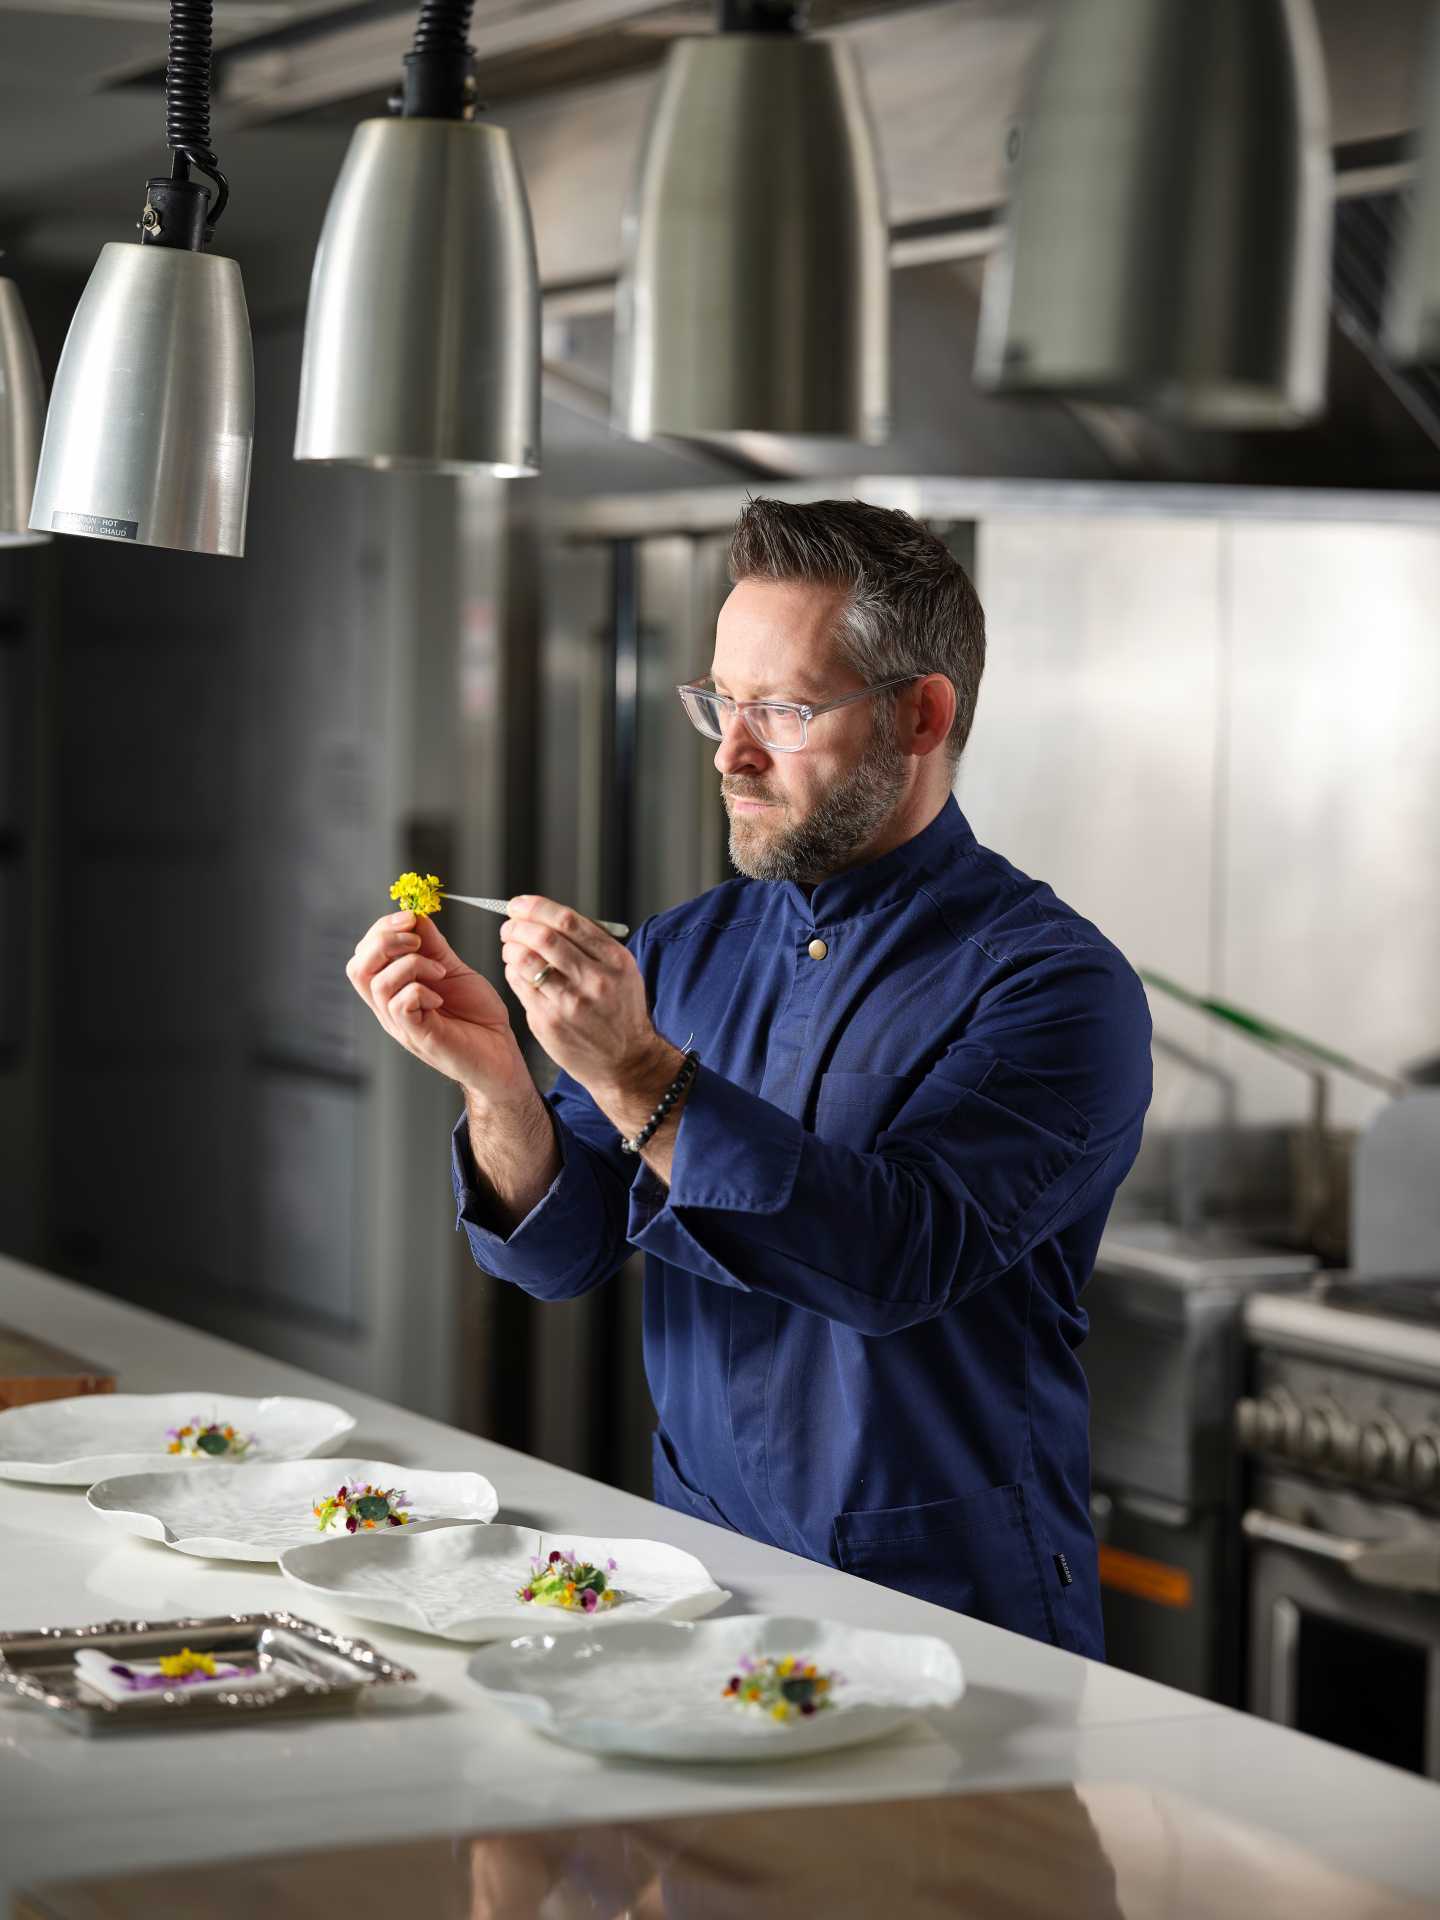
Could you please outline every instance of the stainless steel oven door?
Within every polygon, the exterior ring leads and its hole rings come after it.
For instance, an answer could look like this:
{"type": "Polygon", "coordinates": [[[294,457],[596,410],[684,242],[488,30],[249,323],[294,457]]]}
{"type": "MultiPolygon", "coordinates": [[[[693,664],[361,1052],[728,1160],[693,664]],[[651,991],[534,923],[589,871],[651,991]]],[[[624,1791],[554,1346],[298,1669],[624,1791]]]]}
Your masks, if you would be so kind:
{"type": "Polygon", "coordinates": [[[1432,1779],[1440,1779],[1440,1541],[1428,1531],[1394,1541],[1368,1543],[1274,1516],[1265,1510],[1250,1510],[1243,1521],[1250,1548],[1250,1647],[1248,1701],[1253,1713],[1432,1779]]]}

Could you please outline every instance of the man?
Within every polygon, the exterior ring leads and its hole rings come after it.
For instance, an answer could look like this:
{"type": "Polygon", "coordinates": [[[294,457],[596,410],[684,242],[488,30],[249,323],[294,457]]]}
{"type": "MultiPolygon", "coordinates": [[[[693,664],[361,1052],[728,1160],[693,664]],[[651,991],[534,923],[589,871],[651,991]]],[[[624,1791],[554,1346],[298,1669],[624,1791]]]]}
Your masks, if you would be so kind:
{"type": "Polygon", "coordinates": [[[572,1298],[609,1279],[636,1246],[647,1254],[644,1357],[660,1421],[654,1442],[655,1497],[664,1504],[1054,1644],[1103,1658],[1079,1301],[1114,1193],[1135,1155],[1150,1091],[1149,1017],[1139,980],[1103,935],[1050,892],[977,843],[950,793],[984,668],[983,614],[968,578],[941,543],[906,515],[845,501],[800,506],[755,499],[740,517],[710,677],[681,693],[688,714],[716,749],[738,878],[642,925],[626,949],[574,912],[538,896],[515,898],[502,931],[506,976],[538,1041],[562,1071],[548,1100],[535,1093],[498,993],[457,959],[431,921],[400,913],[375,924],[348,972],[389,1033],[465,1090],[453,1151],[458,1211],[479,1265],[542,1299],[572,1298]],[[698,1071],[673,1042],[692,1036],[698,1071]]]}

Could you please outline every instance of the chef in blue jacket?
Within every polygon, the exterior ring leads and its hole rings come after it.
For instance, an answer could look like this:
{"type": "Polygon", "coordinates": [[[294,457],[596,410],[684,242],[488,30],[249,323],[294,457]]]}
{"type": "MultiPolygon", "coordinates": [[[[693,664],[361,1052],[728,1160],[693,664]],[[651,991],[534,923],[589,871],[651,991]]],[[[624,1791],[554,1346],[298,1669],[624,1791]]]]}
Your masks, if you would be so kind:
{"type": "Polygon", "coordinates": [[[1150,1092],[1149,1015],[1139,979],[1109,940],[1045,886],[978,844],[951,793],[984,668],[984,617],[968,576],[940,541],[905,514],[857,503],[752,501],[740,516],[710,674],[680,692],[686,715],[715,746],[737,878],[648,921],[623,946],[573,910],[537,895],[514,898],[502,932],[506,976],[536,1039],[561,1070],[547,1098],[535,1091],[500,995],[455,955],[429,917],[392,913],[363,936],[347,971],[389,1034],[464,1089],[452,1158],[459,1217],[480,1267],[547,1301],[573,1298],[607,1282],[636,1247],[646,1254],[644,1361],[660,1422],[654,1438],[655,1497],[668,1506],[1066,1649],[1104,1656],[1092,1525],[1082,1295],[1115,1190],[1135,1157],[1150,1092]]]}

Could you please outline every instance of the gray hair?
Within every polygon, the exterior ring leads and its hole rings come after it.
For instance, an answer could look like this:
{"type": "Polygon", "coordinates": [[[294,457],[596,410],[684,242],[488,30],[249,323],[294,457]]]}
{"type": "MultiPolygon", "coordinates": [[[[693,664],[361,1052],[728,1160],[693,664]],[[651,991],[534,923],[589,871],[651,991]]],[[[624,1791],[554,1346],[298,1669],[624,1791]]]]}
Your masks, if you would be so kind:
{"type": "Polygon", "coordinates": [[[803,504],[750,497],[732,536],[728,565],[732,582],[755,579],[845,588],[847,596],[834,639],[843,661],[870,682],[933,673],[945,675],[955,687],[958,708],[944,747],[952,768],[958,763],[972,726],[985,659],[984,613],[970,577],[940,539],[909,514],[856,501],[830,500],[803,504]]]}

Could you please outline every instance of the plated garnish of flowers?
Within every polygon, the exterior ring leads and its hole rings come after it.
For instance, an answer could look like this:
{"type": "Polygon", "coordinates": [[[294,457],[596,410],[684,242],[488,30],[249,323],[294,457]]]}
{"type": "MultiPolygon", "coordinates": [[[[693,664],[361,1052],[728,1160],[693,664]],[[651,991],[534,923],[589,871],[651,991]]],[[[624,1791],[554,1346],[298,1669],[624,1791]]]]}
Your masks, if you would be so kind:
{"type": "Polygon", "coordinates": [[[611,1580],[618,1566],[613,1557],[607,1560],[603,1569],[595,1564],[577,1559],[572,1551],[552,1550],[547,1557],[532,1557],[530,1581],[517,1590],[516,1597],[523,1602],[591,1613],[617,1604],[624,1596],[611,1580]]]}
{"type": "Polygon", "coordinates": [[[741,1658],[738,1673],[731,1676],[721,1695],[741,1707],[768,1714],[778,1721],[807,1718],[833,1705],[832,1689],[841,1682],[841,1675],[821,1672],[813,1662],[789,1655],[783,1657],[741,1658]]]}
{"type": "Polygon", "coordinates": [[[404,872],[390,888],[390,897],[401,909],[429,915],[440,913],[442,897],[440,879],[434,874],[421,875],[415,872],[404,872]]]}
{"type": "Polygon", "coordinates": [[[317,1530],[323,1532],[341,1524],[348,1533],[407,1525],[411,1518],[408,1508],[409,1495],[396,1488],[383,1489],[367,1483],[355,1485],[342,1484],[336,1492],[314,1503],[312,1510],[317,1518],[317,1530]]]}
{"type": "Polygon", "coordinates": [[[222,1423],[206,1423],[196,1414],[188,1423],[167,1430],[167,1453],[187,1457],[211,1457],[239,1461],[255,1446],[256,1436],[241,1436],[232,1426],[222,1423]]]}
{"type": "Polygon", "coordinates": [[[112,1663],[108,1671],[133,1691],[167,1690],[177,1685],[194,1684],[210,1680],[242,1677],[242,1669],[231,1664],[219,1662],[211,1655],[191,1650],[187,1646],[177,1654],[161,1657],[158,1661],[131,1666],[121,1663],[112,1663]]]}

